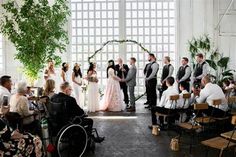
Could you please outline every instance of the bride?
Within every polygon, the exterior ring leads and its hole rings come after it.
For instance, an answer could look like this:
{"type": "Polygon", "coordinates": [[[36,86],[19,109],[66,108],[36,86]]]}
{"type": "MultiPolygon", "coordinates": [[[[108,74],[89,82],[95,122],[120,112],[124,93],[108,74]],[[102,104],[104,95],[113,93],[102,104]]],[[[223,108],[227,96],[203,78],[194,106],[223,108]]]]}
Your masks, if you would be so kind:
{"type": "Polygon", "coordinates": [[[122,99],[122,95],[119,82],[121,79],[116,76],[115,73],[115,64],[113,60],[109,60],[111,61],[108,61],[107,75],[108,79],[107,80],[107,84],[104,95],[103,100],[102,98],[100,109],[104,111],[121,111],[125,108],[124,107],[122,99]]]}

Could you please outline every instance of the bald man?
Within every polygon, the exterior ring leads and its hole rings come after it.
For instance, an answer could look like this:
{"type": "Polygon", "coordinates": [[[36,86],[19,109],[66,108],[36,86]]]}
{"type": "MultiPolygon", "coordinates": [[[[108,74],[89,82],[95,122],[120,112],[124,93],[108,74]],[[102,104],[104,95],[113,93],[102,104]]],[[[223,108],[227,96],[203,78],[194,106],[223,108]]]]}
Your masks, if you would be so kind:
{"type": "MultiPolygon", "coordinates": [[[[116,68],[117,76],[122,79],[126,79],[129,69],[128,65],[124,64],[123,65],[123,60],[120,58],[118,58],[117,62],[119,63],[114,67],[116,68]]],[[[124,95],[124,101],[128,108],[129,100],[129,99],[128,95],[126,82],[120,82],[120,86],[123,91],[124,95]]]]}
{"type": "Polygon", "coordinates": [[[204,76],[201,81],[201,83],[204,88],[202,89],[201,90],[199,96],[196,96],[195,99],[197,103],[201,103],[205,102],[208,103],[209,107],[208,110],[204,111],[203,112],[209,116],[220,117],[224,116],[226,111],[228,110],[228,107],[227,102],[225,96],[221,87],[216,84],[211,83],[211,81],[209,77],[208,76],[204,76]],[[219,105],[219,108],[213,105],[212,102],[215,99],[221,99],[223,104],[219,105]],[[211,115],[213,110],[214,109],[213,115],[211,115]]]}

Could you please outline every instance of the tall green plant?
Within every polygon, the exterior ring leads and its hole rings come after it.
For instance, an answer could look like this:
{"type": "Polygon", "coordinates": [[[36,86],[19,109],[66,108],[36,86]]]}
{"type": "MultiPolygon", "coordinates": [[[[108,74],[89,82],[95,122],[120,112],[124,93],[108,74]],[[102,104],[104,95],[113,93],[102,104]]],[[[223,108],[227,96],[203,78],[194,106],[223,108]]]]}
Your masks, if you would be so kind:
{"type": "Polygon", "coordinates": [[[193,67],[194,68],[195,68],[196,60],[195,62],[195,57],[197,53],[202,53],[205,55],[206,61],[209,65],[211,68],[210,74],[214,79],[214,81],[220,84],[224,79],[228,79],[233,77],[233,73],[236,70],[228,69],[229,57],[224,57],[218,50],[213,48],[213,44],[210,39],[209,36],[205,35],[204,36],[197,38],[193,38],[192,40],[188,41],[188,49],[191,55],[191,63],[193,67]]]}
{"type": "Polygon", "coordinates": [[[23,71],[27,77],[33,80],[37,79],[39,73],[44,67],[47,60],[51,59],[57,61],[55,62],[60,64],[61,60],[57,52],[61,53],[66,50],[66,45],[68,42],[68,34],[64,27],[67,21],[67,17],[69,14],[69,10],[68,5],[66,0],[55,0],[55,3],[51,6],[49,5],[48,0],[39,0],[36,2],[33,0],[22,0],[22,6],[17,6],[13,0],[8,0],[6,3],[2,4],[4,10],[3,17],[0,27],[1,32],[13,43],[16,48],[17,52],[15,55],[15,59],[18,59],[23,65],[23,71]]]}

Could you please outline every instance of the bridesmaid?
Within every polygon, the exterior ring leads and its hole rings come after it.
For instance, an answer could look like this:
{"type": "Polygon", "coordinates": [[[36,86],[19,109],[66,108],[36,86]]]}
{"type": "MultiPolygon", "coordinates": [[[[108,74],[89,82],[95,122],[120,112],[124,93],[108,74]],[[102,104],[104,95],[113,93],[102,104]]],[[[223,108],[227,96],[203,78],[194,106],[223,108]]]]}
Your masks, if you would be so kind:
{"type": "Polygon", "coordinates": [[[62,65],[61,76],[62,82],[69,82],[68,76],[69,64],[65,62],[63,62],[62,65]]]}
{"type": "MultiPolygon", "coordinates": [[[[72,82],[74,94],[76,100],[78,105],[82,105],[81,104],[80,102],[81,102],[80,96],[81,92],[82,79],[82,75],[80,67],[81,66],[77,63],[75,63],[72,74],[72,82]]],[[[81,107],[83,106],[79,106],[81,107]]]]}
{"type": "Polygon", "coordinates": [[[44,77],[45,81],[49,79],[51,79],[55,80],[56,76],[56,73],[54,67],[54,62],[51,60],[49,60],[48,63],[48,65],[44,72],[44,77]]]}
{"type": "Polygon", "coordinates": [[[90,65],[87,73],[88,87],[88,112],[95,112],[99,110],[99,98],[98,81],[97,74],[95,70],[96,68],[96,64],[94,63],[90,63],[90,65]]]}

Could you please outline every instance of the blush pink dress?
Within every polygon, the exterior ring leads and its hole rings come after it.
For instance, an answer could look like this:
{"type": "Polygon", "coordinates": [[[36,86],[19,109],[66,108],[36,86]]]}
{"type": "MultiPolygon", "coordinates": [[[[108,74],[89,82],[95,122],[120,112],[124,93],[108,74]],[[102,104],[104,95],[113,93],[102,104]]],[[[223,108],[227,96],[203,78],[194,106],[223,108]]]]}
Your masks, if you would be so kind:
{"type": "Polygon", "coordinates": [[[115,71],[111,68],[109,69],[108,70],[108,74],[107,85],[105,89],[104,95],[100,104],[100,110],[105,111],[120,111],[124,110],[125,106],[122,99],[123,99],[122,92],[120,88],[120,85],[118,80],[119,78],[115,75],[115,71]]]}

